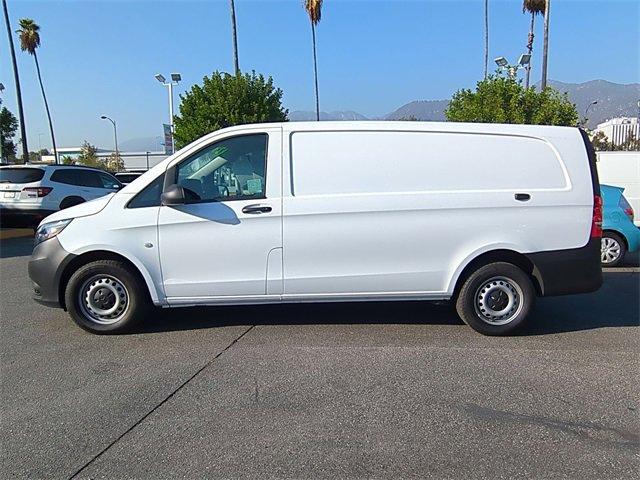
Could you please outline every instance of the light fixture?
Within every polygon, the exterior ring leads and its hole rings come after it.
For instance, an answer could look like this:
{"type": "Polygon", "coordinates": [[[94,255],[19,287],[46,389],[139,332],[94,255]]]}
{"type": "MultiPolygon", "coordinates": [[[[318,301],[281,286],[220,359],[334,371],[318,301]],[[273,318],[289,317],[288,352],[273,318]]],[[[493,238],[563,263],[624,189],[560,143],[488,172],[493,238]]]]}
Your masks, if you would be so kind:
{"type": "Polygon", "coordinates": [[[494,60],[497,65],[501,67],[504,67],[508,65],[508,62],[505,57],[498,57],[494,60]]]}
{"type": "Polygon", "coordinates": [[[159,73],[155,75],[155,78],[161,83],[165,83],[166,79],[165,78],[162,74],[159,73]]]}
{"type": "Polygon", "coordinates": [[[175,82],[180,82],[181,80],[181,74],[179,73],[171,73],[171,80],[175,82]]]}
{"type": "Polygon", "coordinates": [[[522,66],[526,66],[530,64],[531,56],[531,54],[522,54],[519,59],[518,63],[522,66]]]}

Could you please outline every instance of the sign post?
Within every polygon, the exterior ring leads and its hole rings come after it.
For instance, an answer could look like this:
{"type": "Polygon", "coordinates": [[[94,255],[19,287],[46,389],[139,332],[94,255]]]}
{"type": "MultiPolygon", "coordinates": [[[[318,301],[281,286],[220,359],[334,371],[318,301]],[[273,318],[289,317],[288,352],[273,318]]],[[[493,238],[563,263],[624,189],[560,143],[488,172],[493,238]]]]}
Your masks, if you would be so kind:
{"type": "Polygon", "coordinates": [[[164,140],[164,144],[165,154],[170,155],[174,153],[173,137],[172,133],[172,129],[171,125],[167,124],[163,124],[164,140]]]}

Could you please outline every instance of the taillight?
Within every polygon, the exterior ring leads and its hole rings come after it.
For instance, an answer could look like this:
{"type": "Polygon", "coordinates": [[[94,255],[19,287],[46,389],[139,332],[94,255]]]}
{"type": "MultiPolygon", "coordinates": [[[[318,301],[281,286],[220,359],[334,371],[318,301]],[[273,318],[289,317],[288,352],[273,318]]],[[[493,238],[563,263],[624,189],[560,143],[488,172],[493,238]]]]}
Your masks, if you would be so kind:
{"type": "Polygon", "coordinates": [[[23,189],[23,192],[27,192],[27,196],[30,197],[44,197],[50,193],[53,189],[54,188],[48,187],[28,187],[23,189]]]}
{"type": "Polygon", "coordinates": [[[603,202],[601,196],[595,194],[594,201],[591,232],[591,238],[601,238],[602,236],[603,207],[603,202]]]}
{"type": "Polygon", "coordinates": [[[632,223],[634,219],[634,211],[632,207],[628,202],[624,196],[621,196],[619,202],[619,206],[624,212],[630,220],[632,223]]]}

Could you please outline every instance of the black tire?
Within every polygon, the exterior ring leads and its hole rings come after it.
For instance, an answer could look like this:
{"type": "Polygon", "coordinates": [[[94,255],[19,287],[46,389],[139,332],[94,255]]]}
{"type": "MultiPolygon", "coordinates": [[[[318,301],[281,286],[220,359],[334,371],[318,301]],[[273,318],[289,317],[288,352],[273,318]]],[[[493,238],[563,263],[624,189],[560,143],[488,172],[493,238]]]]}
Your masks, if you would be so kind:
{"type": "Polygon", "coordinates": [[[71,196],[73,197],[67,197],[62,200],[59,206],[59,209],[62,210],[85,202],[86,200],[81,197],[75,197],[71,196]]]}
{"type": "Polygon", "coordinates": [[[535,297],[535,290],[529,275],[513,264],[502,262],[496,262],[481,267],[466,278],[460,290],[456,300],[456,309],[459,316],[464,322],[475,330],[485,335],[508,335],[523,325],[534,303],[535,297]],[[505,312],[502,316],[495,316],[491,314],[505,312]]]}
{"type": "Polygon", "coordinates": [[[70,278],[65,288],[65,302],[68,312],[78,326],[90,332],[98,334],[112,334],[130,331],[142,321],[149,308],[150,303],[146,287],[124,262],[112,260],[98,260],[87,264],[78,269],[70,278]],[[106,312],[111,308],[117,308],[112,315],[99,316],[98,311],[106,312]],[[104,310],[93,310],[89,303],[89,296],[95,309],[97,305],[104,306],[104,310]],[[91,294],[86,296],[87,301],[81,302],[81,292],[91,294]],[[116,292],[123,299],[116,300],[116,292]]]}
{"type": "Polygon", "coordinates": [[[622,237],[616,233],[608,231],[604,231],[602,238],[601,265],[604,267],[616,267],[622,265],[627,252],[626,243],[622,237]],[[611,258],[611,254],[615,253],[617,247],[618,256],[612,260],[606,261],[605,254],[605,245],[608,240],[609,242],[610,254],[607,258],[611,258]]]}

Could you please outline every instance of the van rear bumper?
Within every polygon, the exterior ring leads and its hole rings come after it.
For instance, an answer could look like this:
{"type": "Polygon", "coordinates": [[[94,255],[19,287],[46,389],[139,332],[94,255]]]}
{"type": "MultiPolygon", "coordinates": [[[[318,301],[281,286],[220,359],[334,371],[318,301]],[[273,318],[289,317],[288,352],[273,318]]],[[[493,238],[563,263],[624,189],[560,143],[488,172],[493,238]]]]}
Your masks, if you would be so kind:
{"type": "Polygon", "coordinates": [[[533,274],[539,283],[541,296],[553,296],[594,292],[600,288],[603,282],[600,253],[601,249],[601,238],[593,238],[583,247],[574,249],[539,252],[525,255],[534,264],[533,274]]]}

